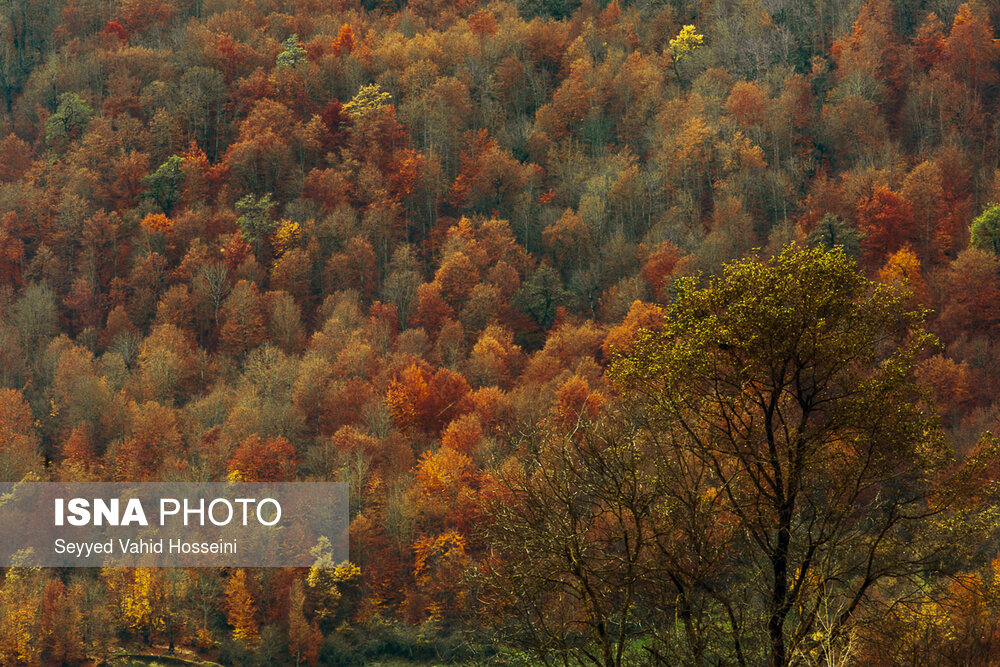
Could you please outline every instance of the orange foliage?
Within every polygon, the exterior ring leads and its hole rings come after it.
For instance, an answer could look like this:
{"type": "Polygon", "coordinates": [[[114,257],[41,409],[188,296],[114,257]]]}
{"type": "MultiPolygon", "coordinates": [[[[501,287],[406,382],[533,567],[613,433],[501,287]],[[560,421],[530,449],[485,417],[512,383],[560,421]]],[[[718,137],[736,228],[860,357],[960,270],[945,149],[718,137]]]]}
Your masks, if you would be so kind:
{"type": "Polygon", "coordinates": [[[872,195],[863,201],[857,208],[858,229],[866,235],[861,242],[864,258],[871,265],[877,265],[889,254],[896,251],[903,245],[916,239],[916,231],[912,208],[904,198],[883,185],[878,185],[872,195]]]}
{"type": "Polygon", "coordinates": [[[917,63],[925,69],[931,69],[940,59],[944,50],[944,27],[936,13],[930,12],[925,18],[914,39],[914,47],[917,63]]]}
{"type": "Polygon", "coordinates": [[[456,618],[463,608],[467,593],[462,587],[463,575],[470,562],[466,552],[466,543],[462,535],[454,531],[449,531],[437,536],[425,536],[418,539],[414,545],[414,576],[419,592],[426,597],[426,614],[429,619],[439,620],[456,618]]]}
{"type": "Polygon", "coordinates": [[[620,325],[612,328],[608,333],[602,346],[602,351],[605,359],[609,359],[615,354],[627,350],[642,330],[655,330],[662,326],[665,322],[663,309],[659,305],[635,301],[631,305],[627,315],[620,325]]]}
{"type": "Polygon", "coordinates": [[[674,270],[682,256],[682,252],[672,242],[662,242],[646,257],[640,271],[643,278],[658,298],[665,299],[665,290],[669,287],[674,274],[674,270]]]}
{"type": "Polygon", "coordinates": [[[767,97],[764,92],[756,82],[748,82],[740,81],[735,84],[725,104],[726,111],[731,115],[738,124],[744,127],[757,126],[763,124],[765,118],[767,97]]]}
{"type": "Polygon", "coordinates": [[[427,365],[413,362],[390,382],[386,394],[386,401],[390,408],[393,420],[397,427],[404,431],[418,430],[427,433],[436,433],[455,417],[468,410],[467,396],[470,387],[462,376],[445,368],[440,368],[434,373],[427,365]]]}
{"type": "Polygon", "coordinates": [[[8,284],[18,288],[22,282],[22,267],[24,260],[24,244],[17,234],[15,227],[17,216],[14,212],[5,213],[0,220],[0,283],[8,284]]]}
{"type": "Polygon", "coordinates": [[[142,226],[151,233],[167,233],[173,228],[174,222],[168,217],[160,212],[156,214],[148,214],[141,222],[142,226]]]}
{"type": "Polygon", "coordinates": [[[552,409],[552,416],[557,425],[564,429],[571,430],[577,426],[595,420],[606,402],[604,396],[599,392],[592,389],[586,379],[578,375],[574,375],[565,381],[557,392],[555,402],[552,409]]]}
{"type": "Polygon", "coordinates": [[[441,439],[442,447],[451,449],[467,455],[483,437],[483,430],[478,418],[474,415],[464,415],[452,421],[445,430],[441,439]]]}
{"type": "Polygon", "coordinates": [[[879,272],[878,277],[881,282],[911,291],[915,300],[919,304],[926,304],[928,300],[928,294],[921,270],[921,263],[916,254],[908,247],[904,247],[891,255],[879,272]]]}
{"type": "Polygon", "coordinates": [[[240,443],[229,461],[228,468],[231,478],[247,482],[280,482],[294,480],[297,458],[294,449],[286,438],[282,437],[263,439],[254,434],[240,443]]]}
{"type": "Polygon", "coordinates": [[[982,7],[965,2],[958,8],[950,31],[943,44],[941,64],[952,76],[964,82],[978,92],[996,83],[1000,77],[997,71],[997,65],[1000,58],[1000,45],[995,41],[992,27],[988,16],[982,7]]]}
{"type": "Polygon", "coordinates": [[[40,470],[39,440],[35,431],[35,420],[30,408],[20,391],[12,389],[0,389],[0,471],[3,481],[20,481],[25,473],[32,470],[40,470]]]}
{"type": "Polygon", "coordinates": [[[497,30],[497,22],[492,13],[483,10],[479,10],[470,15],[468,19],[470,28],[472,32],[481,38],[494,35],[497,30]]]}
{"type": "Polygon", "coordinates": [[[168,455],[177,456],[182,452],[182,439],[174,411],[151,400],[140,404],[132,404],[129,409],[130,415],[130,429],[125,441],[118,447],[115,462],[115,479],[119,481],[149,481],[157,479],[165,459],[168,455]]]}
{"type": "Polygon", "coordinates": [[[446,320],[453,319],[455,315],[453,310],[442,296],[440,286],[436,283],[426,283],[419,286],[417,292],[417,307],[411,318],[410,325],[418,327],[422,327],[429,332],[433,333],[439,330],[446,320]]]}
{"type": "Polygon", "coordinates": [[[354,50],[355,42],[354,32],[352,27],[349,23],[345,23],[340,26],[337,35],[332,45],[333,54],[337,56],[350,54],[354,50]]]}

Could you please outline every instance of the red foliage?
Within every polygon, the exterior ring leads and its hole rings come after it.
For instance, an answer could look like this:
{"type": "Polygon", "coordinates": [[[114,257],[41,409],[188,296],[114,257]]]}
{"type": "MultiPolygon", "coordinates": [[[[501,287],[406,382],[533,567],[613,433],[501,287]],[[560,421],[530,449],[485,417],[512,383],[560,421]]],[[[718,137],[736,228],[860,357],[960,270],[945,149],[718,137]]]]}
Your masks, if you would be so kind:
{"type": "Polygon", "coordinates": [[[907,243],[914,243],[917,239],[914,217],[910,203],[900,195],[884,186],[878,185],[872,195],[864,200],[858,207],[857,212],[858,229],[866,235],[861,242],[864,260],[871,267],[880,265],[890,253],[894,252],[907,243]]]}
{"type": "Polygon", "coordinates": [[[764,92],[756,82],[741,82],[735,84],[726,102],[726,110],[739,125],[746,127],[761,125],[765,118],[767,97],[764,92]]]}
{"type": "Polygon", "coordinates": [[[255,434],[241,441],[230,459],[228,466],[229,473],[246,482],[281,482],[294,480],[297,463],[297,457],[294,449],[286,438],[282,437],[263,439],[255,434]]]}
{"type": "Polygon", "coordinates": [[[470,28],[472,32],[481,38],[491,36],[495,34],[497,30],[497,22],[492,13],[483,10],[479,10],[470,15],[468,19],[470,28]]]}
{"type": "Polygon", "coordinates": [[[24,245],[15,228],[17,216],[16,212],[7,212],[0,220],[0,284],[6,284],[16,288],[20,287],[22,283],[22,266],[25,258],[24,245]]]}
{"type": "Polygon", "coordinates": [[[658,245],[647,257],[641,268],[641,275],[652,290],[655,296],[661,299],[666,298],[665,289],[670,286],[674,270],[683,255],[682,251],[675,245],[669,242],[665,242],[658,245]]]}
{"type": "Polygon", "coordinates": [[[127,42],[129,38],[129,31],[124,28],[117,18],[106,23],[105,27],[101,33],[115,36],[123,43],[127,42]]]}

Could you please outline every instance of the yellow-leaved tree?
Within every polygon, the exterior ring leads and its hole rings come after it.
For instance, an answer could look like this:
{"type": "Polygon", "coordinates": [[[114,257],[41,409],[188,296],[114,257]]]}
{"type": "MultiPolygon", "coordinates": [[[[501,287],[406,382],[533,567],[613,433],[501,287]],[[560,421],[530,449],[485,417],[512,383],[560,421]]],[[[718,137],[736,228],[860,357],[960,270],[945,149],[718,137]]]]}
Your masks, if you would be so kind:
{"type": "Polygon", "coordinates": [[[233,638],[250,646],[255,645],[259,638],[259,628],[256,616],[256,607],[247,583],[246,569],[240,568],[235,571],[228,581],[225,592],[225,608],[227,620],[233,629],[233,638]]]}
{"type": "Polygon", "coordinates": [[[697,49],[703,46],[704,36],[697,32],[696,26],[688,24],[682,27],[677,36],[669,41],[669,53],[671,57],[671,63],[678,81],[681,80],[677,64],[682,60],[688,57],[697,49]]]}
{"type": "Polygon", "coordinates": [[[311,552],[316,559],[307,576],[306,583],[316,618],[322,629],[330,630],[346,617],[344,593],[356,587],[360,579],[361,572],[359,566],[346,561],[338,565],[334,563],[332,545],[326,537],[321,537],[311,552]]]}
{"type": "Polygon", "coordinates": [[[352,118],[356,120],[361,118],[371,112],[381,108],[389,104],[391,100],[391,95],[387,92],[383,91],[378,83],[372,83],[361,87],[356,95],[343,108],[352,118]]]}

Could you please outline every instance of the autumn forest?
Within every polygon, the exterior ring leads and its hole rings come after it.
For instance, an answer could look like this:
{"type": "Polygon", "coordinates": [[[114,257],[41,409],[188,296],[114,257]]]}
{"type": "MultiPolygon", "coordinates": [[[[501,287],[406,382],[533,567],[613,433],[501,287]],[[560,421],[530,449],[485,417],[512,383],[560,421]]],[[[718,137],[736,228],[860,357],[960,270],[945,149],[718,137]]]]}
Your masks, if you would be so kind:
{"type": "Polygon", "coordinates": [[[38,568],[8,562],[0,574],[0,665],[686,665],[695,666],[1000,665],[1000,408],[1000,6],[987,1],[924,0],[4,0],[0,19],[0,481],[339,481],[350,485],[350,561],[317,546],[313,568],[38,568]]]}

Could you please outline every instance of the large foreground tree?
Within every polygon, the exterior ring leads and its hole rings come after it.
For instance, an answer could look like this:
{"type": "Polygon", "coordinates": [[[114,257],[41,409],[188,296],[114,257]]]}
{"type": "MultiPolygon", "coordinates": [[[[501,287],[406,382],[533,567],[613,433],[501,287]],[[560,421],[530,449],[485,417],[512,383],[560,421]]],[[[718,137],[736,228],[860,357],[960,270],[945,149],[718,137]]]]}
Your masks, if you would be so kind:
{"type": "Polygon", "coordinates": [[[852,648],[853,627],[862,617],[913,592],[910,583],[940,567],[951,494],[944,490],[953,458],[913,376],[913,365],[936,341],[922,326],[924,313],[910,308],[907,293],[867,280],[841,250],[804,250],[791,245],[775,258],[738,260],[701,286],[696,280],[681,280],[659,326],[644,330],[612,361],[608,377],[621,390],[617,409],[600,424],[541,437],[537,456],[507,466],[494,523],[495,537],[517,538],[532,571],[514,566],[506,603],[530,623],[546,617],[554,621],[545,650],[586,664],[617,665],[651,660],[663,664],[801,664],[838,662],[852,648]],[[544,609],[547,600],[559,614],[544,609]]]}

